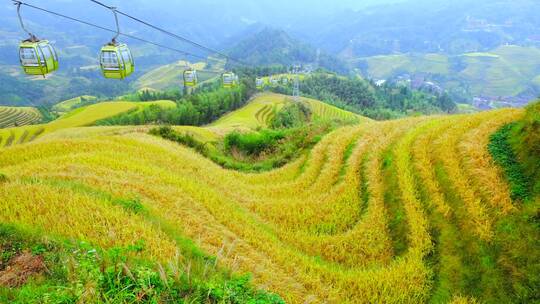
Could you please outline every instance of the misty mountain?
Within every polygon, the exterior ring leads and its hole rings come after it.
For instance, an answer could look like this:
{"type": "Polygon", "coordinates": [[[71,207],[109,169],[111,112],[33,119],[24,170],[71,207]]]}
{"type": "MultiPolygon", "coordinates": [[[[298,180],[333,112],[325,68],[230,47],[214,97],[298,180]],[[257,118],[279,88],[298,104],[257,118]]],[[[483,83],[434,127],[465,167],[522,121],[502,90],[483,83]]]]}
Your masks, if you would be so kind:
{"type": "MultiPolygon", "coordinates": [[[[507,43],[523,45],[539,45],[540,17],[540,1],[532,0],[482,0],[476,1],[466,0],[446,1],[408,0],[360,1],[346,0],[331,2],[327,0],[302,1],[261,1],[237,0],[224,2],[208,0],[196,1],[135,0],[127,2],[109,0],[104,2],[111,5],[117,5],[121,10],[165,28],[194,41],[216,48],[233,39],[232,45],[243,38],[238,36],[258,24],[286,30],[290,34],[335,54],[351,56],[366,56],[404,52],[439,52],[456,54],[469,51],[488,50],[507,43]]],[[[31,29],[44,36],[59,43],[69,45],[84,44],[97,48],[109,39],[110,33],[56,17],[25,7],[23,11],[23,16],[31,29]]],[[[110,11],[91,3],[71,0],[28,1],[33,4],[109,28],[114,28],[114,20],[110,11]]],[[[171,38],[121,16],[120,20],[122,31],[202,55],[209,55],[185,43],[171,38]]],[[[24,34],[19,27],[14,6],[8,1],[0,5],[0,32],[4,38],[2,43],[15,44],[24,34]]],[[[136,46],[141,42],[123,38],[129,43],[136,46]]]]}
{"type": "MultiPolygon", "coordinates": [[[[351,9],[356,10],[381,2],[380,0],[357,1],[353,0],[342,0],[329,6],[327,0],[301,1],[259,1],[243,0],[223,1],[205,0],[195,1],[135,0],[131,1],[103,0],[108,5],[116,6],[122,11],[128,13],[203,44],[215,47],[246,29],[257,23],[290,30],[298,28],[298,34],[304,34],[317,24],[321,18],[351,9]]],[[[56,36],[60,33],[72,35],[78,33],[78,42],[97,36],[109,36],[108,33],[56,17],[31,8],[23,7],[23,16],[31,29],[44,36],[56,36]]],[[[114,28],[114,20],[110,11],[89,1],[71,0],[37,1],[28,0],[28,3],[110,28],[114,28]]],[[[0,6],[0,28],[5,38],[16,39],[24,35],[19,26],[16,16],[15,6],[9,1],[4,1],[0,6]]],[[[124,32],[148,36],[160,42],[167,42],[171,45],[170,38],[140,25],[120,15],[121,28],[124,32]]],[[[187,44],[174,40],[172,44],[179,47],[190,48],[187,44]]],[[[402,0],[384,0],[383,3],[394,3],[402,0]]],[[[133,40],[134,45],[139,43],[133,40]]]]}
{"type": "Polygon", "coordinates": [[[343,73],[347,71],[345,65],[336,57],[319,50],[308,44],[292,37],[286,31],[270,28],[266,28],[255,33],[242,40],[230,50],[229,55],[234,58],[239,58],[245,63],[252,65],[282,65],[289,66],[295,64],[310,64],[315,67],[321,67],[330,70],[343,73]]]}
{"type": "MultiPolygon", "coordinates": [[[[531,57],[537,58],[535,50],[540,47],[540,0],[462,0],[448,1],[406,0],[332,1],[328,0],[268,1],[234,0],[228,2],[211,0],[192,1],[138,0],[128,1],[104,0],[105,4],[116,5],[121,10],[196,42],[232,55],[255,65],[304,63],[315,64],[320,49],[319,65],[330,70],[347,73],[346,65],[371,78],[386,79],[407,75],[433,81],[448,91],[447,83],[455,84],[454,91],[464,91],[465,100],[478,95],[495,96],[535,95],[540,89],[540,68],[531,57]],[[516,45],[520,51],[502,55],[497,59],[491,52],[507,44],[516,45]],[[434,61],[424,54],[441,54],[441,62],[434,61]],[[471,52],[486,52],[485,56],[464,56],[471,52]]],[[[97,59],[100,48],[112,38],[112,33],[41,12],[24,6],[22,14],[27,27],[39,37],[50,40],[57,48],[60,58],[60,69],[47,85],[43,84],[43,90],[57,90],[57,94],[34,94],[38,96],[48,96],[49,100],[84,94],[96,95],[125,90],[128,86],[102,81],[97,59]],[[68,93],[63,92],[73,82],[68,93]]],[[[20,29],[15,8],[11,1],[3,1],[0,6],[0,72],[7,91],[26,86],[25,78],[20,74],[17,44],[27,35],[20,29]]],[[[24,0],[29,3],[110,29],[115,29],[113,14],[109,11],[88,1],[72,0],[24,0]]],[[[120,41],[128,43],[134,55],[137,69],[133,78],[141,77],[145,72],[185,59],[193,62],[199,59],[144,43],[127,37],[121,37],[120,41]]],[[[169,47],[203,56],[213,55],[187,43],[170,37],[120,15],[120,25],[122,32],[149,40],[169,47]]],[[[45,101],[26,94],[22,99],[31,99],[39,103],[45,101]]],[[[11,92],[3,98],[18,101],[11,92]]]]}
{"type": "Polygon", "coordinates": [[[485,0],[475,1],[462,0],[454,1],[429,1],[419,0],[389,5],[383,5],[358,11],[349,11],[329,17],[321,28],[311,35],[311,42],[335,53],[339,53],[348,57],[361,57],[386,54],[415,52],[422,53],[434,53],[459,54],[459,53],[490,50],[505,44],[515,44],[525,46],[540,46],[540,19],[537,14],[540,10],[540,1],[532,0],[523,0],[515,1],[507,0],[489,1],[485,0]]]}

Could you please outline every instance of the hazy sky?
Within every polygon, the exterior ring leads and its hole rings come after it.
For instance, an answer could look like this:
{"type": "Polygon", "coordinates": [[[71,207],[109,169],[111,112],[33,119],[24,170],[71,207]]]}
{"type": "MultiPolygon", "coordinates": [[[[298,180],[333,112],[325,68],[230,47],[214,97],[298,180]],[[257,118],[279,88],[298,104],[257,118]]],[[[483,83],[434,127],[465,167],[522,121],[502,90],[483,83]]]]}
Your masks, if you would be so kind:
{"type": "MultiPolygon", "coordinates": [[[[346,9],[357,10],[368,6],[399,2],[404,0],[255,0],[171,0],[100,0],[109,5],[115,5],[121,10],[148,21],[168,28],[191,37],[204,36],[200,38],[209,42],[222,40],[219,37],[226,37],[240,32],[247,26],[254,23],[260,23],[274,27],[302,31],[302,28],[310,28],[320,23],[323,18],[330,17],[346,9]]],[[[110,28],[114,28],[114,20],[110,12],[88,0],[23,0],[25,2],[71,16],[99,24],[110,28]]],[[[23,17],[30,27],[38,28],[38,31],[60,31],[78,28],[78,25],[23,6],[23,17]]],[[[0,0],[0,30],[12,31],[20,31],[16,16],[15,7],[10,0],[0,0]]],[[[145,30],[139,26],[121,17],[121,25],[123,29],[131,31],[145,30]]]]}

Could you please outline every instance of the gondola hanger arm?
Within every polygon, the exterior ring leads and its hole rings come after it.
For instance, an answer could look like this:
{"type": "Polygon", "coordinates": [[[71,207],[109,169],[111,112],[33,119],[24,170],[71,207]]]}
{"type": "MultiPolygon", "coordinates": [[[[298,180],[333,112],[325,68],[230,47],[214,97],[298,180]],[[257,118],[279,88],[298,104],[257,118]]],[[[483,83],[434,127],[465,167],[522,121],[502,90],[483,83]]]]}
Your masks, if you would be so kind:
{"type": "Polygon", "coordinates": [[[34,42],[36,42],[40,40],[26,28],[23,20],[21,14],[21,7],[23,3],[20,1],[13,0],[14,5],[17,6],[17,11],[19,22],[21,26],[21,27],[30,37],[29,41],[34,42]]]}

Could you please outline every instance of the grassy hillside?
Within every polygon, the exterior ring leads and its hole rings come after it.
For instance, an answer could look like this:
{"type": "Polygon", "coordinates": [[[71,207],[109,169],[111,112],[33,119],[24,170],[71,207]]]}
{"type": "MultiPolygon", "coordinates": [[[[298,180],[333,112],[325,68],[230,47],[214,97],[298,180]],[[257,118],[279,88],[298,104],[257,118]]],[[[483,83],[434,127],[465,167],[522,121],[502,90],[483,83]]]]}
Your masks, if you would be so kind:
{"type": "MultiPolygon", "coordinates": [[[[267,127],[270,121],[276,113],[287,103],[292,102],[291,96],[267,93],[258,96],[246,106],[239,110],[228,114],[210,125],[212,127],[226,128],[227,127],[246,127],[254,129],[258,127],[267,127]]],[[[317,100],[305,98],[301,98],[301,101],[307,104],[311,109],[315,117],[326,119],[363,120],[367,121],[368,119],[356,114],[346,111],[340,109],[317,100]]]]}
{"type": "MultiPolygon", "coordinates": [[[[142,102],[105,102],[76,109],[48,124],[0,130],[0,147],[29,142],[47,133],[53,133],[60,130],[91,125],[97,121],[114,116],[118,114],[133,111],[154,104],[164,107],[174,107],[174,102],[170,101],[142,102]]],[[[259,127],[267,127],[274,114],[282,108],[287,102],[291,102],[289,96],[274,94],[261,94],[243,108],[230,113],[205,128],[178,126],[174,128],[178,131],[183,131],[194,136],[203,142],[211,142],[224,135],[233,129],[255,129],[259,127]]],[[[365,121],[370,120],[353,113],[345,111],[313,99],[302,98],[303,102],[307,103],[316,117],[324,119],[360,120],[365,121]]],[[[81,97],[58,104],[65,108],[75,105],[81,101],[81,97]]],[[[123,128],[110,128],[116,130],[120,130],[123,128]]],[[[66,131],[61,133],[65,135],[66,131]]]]}
{"type": "Polygon", "coordinates": [[[263,127],[268,126],[268,124],[275,112],[280,110],[284,106],[287,101],[285,96],[270,94],[262,95],[254,99],[247,105],[239,110],[230,113],[224,116],[212,124],[210,125],[222,128],[227,127],[246,127],[254,129],[258,127],[263,127]]]}
{"type": "Polygon", "coordinates": [[[531,47],[509,46],[500,46],[488,53],[469,53],[458,56],[449,56],[437,54],[418,55],[410,54],[392,55],[368,57],[360,60],[353,60],[353,63],[364,62],[367,66],[366,71],[369,76],[378,79],[384,79],[406,73],[411,74],[428,74],[443,77],[442,85],[450,89],[463,86],[455,81],[470,85],[469,93],[475,96],[483,95],[488,96],[516,96],[534,86],[538,89],[538,77],[540,77],[540,49],[531,47]]]}
{"type": "Polygon", "coordinates": [[[438,54],[414,55],[385,55],[366,58],[368,66],[368,72],[371,77],[378,79],[385,79],[393,75],[398,71],[412,73],[416,73],[420,72],[424,73],[441,74],[445,74],[449,73],[449,61],[447,56],[438,54]]]}
{"type": "Polygon", "coordinates": [[[39,111],[35,108],[31,107],[8,107],[0,106],[0,129],[12,127],[29,125],[37,123],[41,120],[42,116],[39,111]]]}
{"type": "Polygon", "coordinates": [[[105,102],[77,109],[68,113],[56,120],[46,124],[21,127],[4,129],[0,130],[0,147],[6,147],[18,144],[26,143],[34,140],[42,135],[64,129],[86,126],[90,125],[99,120],[116,115],[120,113],[136,110],[138,108],[147,106],[151,104],[157,104],[161,106],[174,106],[174,102],[170,101],[159,101],[155,102],[138,103],[132,102],[105,102]]]}
{"type": "MultiPolygon", "coordinates": [[[[204,69],[206,65],[205,63],[199,63],[191,64],[185,61],[179,61],[175,63],[161,66],[146,73],[139,78],[137,80],[134,85],[136,89],[143,89],[148,88],[158,90],[177,89],[183,87],[183,73],[186,69],[186,65],[195,69],[200,70],[204,69]]],[[[217,76],[220,74],[206,72],[202,71],[198,71],[199,82],[201,82],[217,76]]]]}
{"type": "Polygon", "coordinates": [[[85,95],[66,100],[56,104],[52,107],[52,110],[58,113],[66,113],[76,108],[81,107],[82,104],[95,102],[97,101],[97,97],[93,96],[85,95]]]}
{"type": "MultiPolygon", "coordinates": [[[[519,302],[533,302],[539,298],[535,291],[538,273],[534,267],[533,243],[523,243],[517,232],[504,226],[505,219],[521,217],[522,206],[510,198],[509,186],[487,150],[490,136],[502,126],[523,117],[522,110],[499,110],[470,115],[422,117],[382,122],[371,122],[340,128],[322,139],[307,155],[277,170],[260,174],[246,174],[223,169],[192,150],[141,132],[140,128],[124,128],[123,132],[110,135],[111,128],[79,128],[65,131],[65,137],[50,138],[6,149],[0,154],[0,169],[6,176],[0,189],[0,218],[2,222],[62,238],[74,238],[105,249],[143,244],[136,256],[161,264],[149,267],[165,274],[174,272],[178,265],[196,265],[185,249],[186,240],[215,258],[213,263],[240,273],[250,272],[257,286],[278,293],[289,303],[320,302],[345,303],[414,303],[519,302]],[[112,202],[111,198],[136,201],[145,213],[137,213],[112,202]]],[[[226,117],[211,127],[220,128],[244,124],[255,126],[265,121],[262,109],[281,104],[284,99],[278,95],[264,95],[245,108],[226,117]]],[[[91,283],[82,287],[82,294],[91,295],[91,283]]],[[[539,233],[533,229],[532,239],[539,233]]]]}

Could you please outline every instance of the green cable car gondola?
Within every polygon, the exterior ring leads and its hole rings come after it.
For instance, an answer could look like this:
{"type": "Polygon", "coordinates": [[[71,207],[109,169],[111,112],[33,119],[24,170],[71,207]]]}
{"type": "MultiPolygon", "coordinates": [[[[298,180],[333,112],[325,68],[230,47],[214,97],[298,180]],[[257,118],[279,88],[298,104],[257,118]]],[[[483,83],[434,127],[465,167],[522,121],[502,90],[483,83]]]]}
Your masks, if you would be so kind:
{"type": "Polygon", "coordinates": [[[265,83],[263,78],[256,78],[256,88],[260,90],[263,90],[264,88],[265,83]]]}
{"type": "Polygon", "coordinates": [[[39,75],[44,76],[57,70],[59,66],[58,58],[55,48],[46,40],[40,40],[34,35],[28,31],[25,27],[20,13],[20,9],[22,4],[21,2],[16,2],[18,16],[22,29],[30,35],[30,38],[21,42],[19,46],[19,57],[21,66],[26,75],[39,75]]]}
{"type": "Polygon", "coordinates": [[[47,40],[25,40],[19,46],[19,53],[21,66],[27,75],[40,75],[44,76],[57,70],[59,66],[58,58],[55,50],[47,40]]]}
{"type": "Polygon", "coordinates": [[[237,86],[238,82],[238,76],[231,72],[226,73],[222,74],[223,87],[226,88],[232,88],[237,86]]]}
{"type": "Polygon", "coordinates": [[[103,76],[110,79],[125,79],[134,72],[135,68],[133,57],[127,45],[123,43],[118,43],[116,40],[120,34],[120,32],[116,8],[110,7],[115,17],[117,32],[116,36],[106,45],[102,47],[100,54],[100,64],[103,76]]]}
{"type": "Polygon", "coordinates": [[[195,87],[198,83],[198,78],[197,71],[192,69],[186,69],[183,74],[184,86],[187,87],[195,87]]]}
{"type": "Polygon", "coordinates": [[[124,79],[130,75],[134,72],[134,63],[133,58],[129,49],[126,44],[119,44],[114,41],[102,47],[100,54],[100,62],[102,73],[105,78],[114,79],[124,79]]]}

